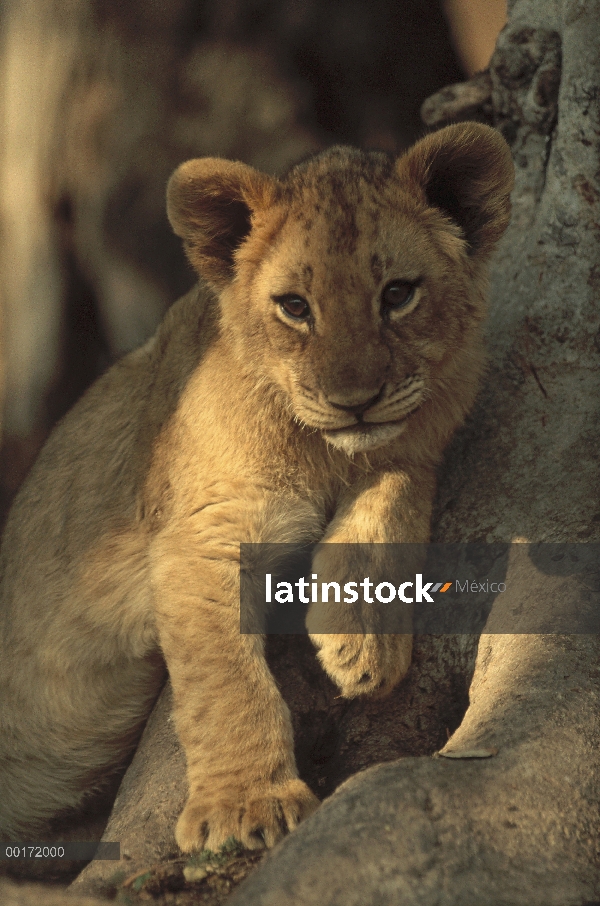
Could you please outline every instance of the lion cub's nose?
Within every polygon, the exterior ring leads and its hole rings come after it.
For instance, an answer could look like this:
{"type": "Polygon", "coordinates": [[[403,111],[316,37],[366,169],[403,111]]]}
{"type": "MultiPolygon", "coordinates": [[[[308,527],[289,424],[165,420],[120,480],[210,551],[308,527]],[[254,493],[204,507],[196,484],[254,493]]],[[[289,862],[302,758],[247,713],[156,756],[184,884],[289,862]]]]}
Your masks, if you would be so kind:
{"type": "Polygon", "coordinates": [[[383,386],[374,394],[365,395],[364,391],[347,392],[338,394],[330,394],[327,398],[328,402],[332,407],[358,415],[362,414],[367,410],[378,400],[381,395],[383,386]]]}

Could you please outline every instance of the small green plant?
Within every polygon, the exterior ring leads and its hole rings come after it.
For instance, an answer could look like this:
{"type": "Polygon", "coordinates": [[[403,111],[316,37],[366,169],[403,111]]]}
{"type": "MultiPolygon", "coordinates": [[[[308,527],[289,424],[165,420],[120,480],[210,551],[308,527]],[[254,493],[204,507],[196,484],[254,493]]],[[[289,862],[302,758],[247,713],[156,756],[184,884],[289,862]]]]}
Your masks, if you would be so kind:
{"type": "Polygon", "coordinates": [[[184,876],[187,881],[194,881],[201,880],[221,867],[234,858],[240,855],[244,852],[244,847],[235,837],[231,836],[223,843],[218,852],[206,849],[192,855],[187,862],[184,869],[184,876]]]}
{"type": "Polygon", "coordinates": [[[219,849],[219,855],[223,854],[230,858],[240,856],[244,851],[244,846],[233,836],[229,836],[219,849]]]}
{"type": "Polygon", "coordinates": [[[187,867],[203,867],[209,864],[212,866],[218,866],[226,863],[229,859],[241,855],[244,851],[244,847],[234,836],[230,836],[222,845],[217,853],[207,848],[201,851],[192,855],[186,864],[187,867]]]}
{"type": "Polygon", "coordinates": [[[118,869],[109,877],[107,881],[107,885],[114,889],[119,888],[125,880],[127,876],[126,870],[122,869],[118,869]]]}
{"type": "Polygon", "coordinates": [[[139,892],[143,886],[145,882],[151,878],[153,872],[149,871],[139,876],[132,882],[131,886],[134,891],[139,892]]]}

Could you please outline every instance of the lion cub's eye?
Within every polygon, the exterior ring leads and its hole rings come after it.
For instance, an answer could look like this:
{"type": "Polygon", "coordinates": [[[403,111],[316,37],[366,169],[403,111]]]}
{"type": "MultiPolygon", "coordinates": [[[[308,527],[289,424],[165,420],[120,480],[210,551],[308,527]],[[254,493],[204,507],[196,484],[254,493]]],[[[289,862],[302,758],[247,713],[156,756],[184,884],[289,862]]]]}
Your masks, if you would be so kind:
{"type": "Polygon", "coordinates": [[[274,297],[283,312],[289,317],[295,320],[304,321],[310,317],[311,312],[308,303],[300,297],[295,295],[286,295],[284,296],[274,297]]]}
{"type": "Polygon", "coordinates": [[[384,313],[391,311],[400,309],[408,305],[413,299],[417,284],[406,281],[396,280],[391,282],[383,289],[381,298],[382,300],[382,308],[384,313]]]}

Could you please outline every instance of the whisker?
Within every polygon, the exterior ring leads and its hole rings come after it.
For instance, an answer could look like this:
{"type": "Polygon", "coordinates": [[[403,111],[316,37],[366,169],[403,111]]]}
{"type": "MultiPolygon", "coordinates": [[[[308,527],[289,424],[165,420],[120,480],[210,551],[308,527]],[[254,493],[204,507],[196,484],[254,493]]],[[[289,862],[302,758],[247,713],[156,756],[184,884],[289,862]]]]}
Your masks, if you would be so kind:
{"type": "Polygon", "coordinates": [[[395,399],[378,406],[374,409],[373,414],[380,420],[387,414],[391,412],[401,414],[412,407],[415,404],[419,404],[424,397],[423,389],[416,389],[410,394],[400,399],[395,399]]]}

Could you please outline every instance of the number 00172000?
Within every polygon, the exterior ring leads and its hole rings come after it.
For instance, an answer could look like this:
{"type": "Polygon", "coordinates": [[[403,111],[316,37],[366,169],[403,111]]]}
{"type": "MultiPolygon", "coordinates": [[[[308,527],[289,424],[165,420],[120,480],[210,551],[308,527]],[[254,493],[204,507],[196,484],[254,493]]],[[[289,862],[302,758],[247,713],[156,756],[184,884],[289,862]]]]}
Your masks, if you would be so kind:
{"type": "Polygon", "coordinates": [[[5,859],[18,858],[22,859],[27,858],[60,859],[65,857],[65,849],[63,845],[51,846],[32,844],[34,845],[17,845],[7,845],[3,847],[4,851],[4,855],[5,859]]]}

